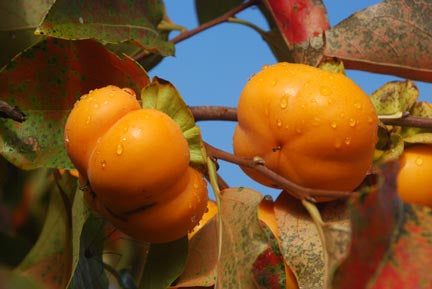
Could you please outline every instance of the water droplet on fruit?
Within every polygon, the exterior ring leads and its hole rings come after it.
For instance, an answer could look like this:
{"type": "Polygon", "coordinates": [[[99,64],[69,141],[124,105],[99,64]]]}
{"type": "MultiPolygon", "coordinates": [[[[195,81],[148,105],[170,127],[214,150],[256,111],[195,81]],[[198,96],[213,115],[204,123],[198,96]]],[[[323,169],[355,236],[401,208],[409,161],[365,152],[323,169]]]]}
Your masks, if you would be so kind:
{"type": "Polygon", "coordinates": [[[67,145],[68,145],[68,144],[70,141],[68,134],[67,136],[66,134],[64,140],[67,145]]]}
{"type": "Polygon", "coordinates": [[[347,146],[348,145],[351,143],[351,138],[350,137],[346,137],[344,140],[344,142],[347,146]]]}
{"type": "Polygon", "coordinates": [[[415,162],[417,166],[422,166],[424,161],[423,158],[419,157],[418,156],[415,162]]]}
{"type": "Polygon", "coordinates": [[[283,97],[280,102],[280,107],[283,109],[287,108],[288,104],[288,102],[286,98],[284,97],[283,97]]]}
{"type": "Polygon", "coordinates": [[[120,140],[125,141],[128,139],[125,137],[124,137],[120,140]]]}
{"type": "Polygon", "coordinates": [[[270,66],[266,64],[262,66],[262,70],[265,70],[270,66]]]}
{"type": "Polygon", "coordinates": [[[349,122],[350,127],[355,127],[357,123],[357,121],[355,119],[351,118],[350,117],[349,122]]]}
{"type": "Polygon", "coordinates": [[[320,122],[321,121],[319,117],[314,117],[312,123],[313,126],[318,126],[320,122]]]}
{"type": "Polygon", "coordinates": [[[129,128],[128,126],[127,126],[123,128],[123,130],[125,133],[128,132],[129,128]]]}
{"type": "Polygon", "coordinates": [[[330,122],[332,123],[330,124],[333,129],[336,129],[337,127],[337,123],[333,121],[334,122],[330,122]]]}
{"type": "Polygon", "coordinates": [[[108,103],[108,101],[106,100],[102,103],[105,105],[109,104],[108,103]]]}
{"type": "Polygon", "coordinates": [[[276,125],[277,123],[277,127],[280,127],[278,128],[282,127],[282,121],[279,119],[278,118],[276,125]]]}
{"type": "Polygon", "coordinates": [[[107,161],[103,160],[101,162],[102,169],[105,169],[106,167],[106,162],[107,161]]]}
{"type": "Polygon", "coordinates": [[[334,147],[337,149],[341,148],[341,143],[338,139],[335,143],[334,147]]]}
{"type": "Polygon", "coordinates": [[[200,186],[196,183],[194,183],[193,186],[194,189],[198,189],[199,187],[200,186]]]}
{"type": "Polygon", "coordinates": [[[272,82],[272,86],[276,86],[278,82],[277,78],[276,80],[275,78],[272,82]]]}
{"type": "Polygon", "coordinates": [[[116,153],[117,155],[121,155],[123,152],[123,146],[122,144],[118,144],[116,148],[116,153]]]}
{"type": "Polygon", "coordinates": [[[369,116],[368,119],[368,123],[372,123],[373,121],[372,117],[369,116]]]}
{"type": "Polygon", "coordinates": [[[299,127],[296,128],[296,133],[301,134],[302,133],[302,129],[299,127]]]}
{"type": "Polygon", "coordinates": [[[305,105],[303,103],[301,106],[302,109],[305,109],[305,105]]]}
{"type": "Polygon", "coordinates": [[[331,89],[327,86],[321,86],[320,89],[320,93],[324,96],[328,96],[332,93],[331,89]]]}
{"type": "Polygon", "coordinates": [[[95,103],[97,104],[94,104],[94,108],[97,109],[99,108],[99,104],[95,103]]]}
{"type": "Polygon", "coordinates": [[[86,124],[89,124],[91,120],[91,118],[92,117],[88,116],[87,115],[86,124]]]}

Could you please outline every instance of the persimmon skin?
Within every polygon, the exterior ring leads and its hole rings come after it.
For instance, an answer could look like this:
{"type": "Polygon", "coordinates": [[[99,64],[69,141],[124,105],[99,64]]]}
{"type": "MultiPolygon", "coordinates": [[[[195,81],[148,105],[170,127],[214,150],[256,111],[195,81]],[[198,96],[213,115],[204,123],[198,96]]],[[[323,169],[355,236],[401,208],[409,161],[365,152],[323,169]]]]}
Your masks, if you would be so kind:
{"type": "Polygon", "coordinates": [[[90,158],[88,169],[88,176],[92,189],[105,205],[117,213],[127,212],[143,206],[168,199],[179,192],[174,188],[170,188],[183,177],[188,167],[190,156],[188,144],[178,124],[164,113],[153,109],[141,109],[128,113],[110,127],[97,143],[90,158]]]}
{"type": "Polygon", "coordinates": [[[417,144],[411,147],[406,148],[400,158],[400,164],[397,181],[398,194],[403,201],[408,203],[432,207],[432,187],[431,183],[432,175],[432,145],[417,144]]]}
{"type": "MultiPolygon", "coordinates": [[[[300,64],[279,63],[264,69],[253,76],[242,91],[238,105],[238,122],[233,139],[234,153],[239,156],[250,158],[258,156],[264,160],[267,167],[296,183],[307,187],[323,189],[351,191],[361,183],[372,163],[377,136],[378,118],[369,97],[353,82],[343,75],[300,64]]],[[[244,171],[255,180],[267,186],[279,187],[266,178],[245,167],[244,171]]]]}
{"type": "Polygon", "coordinates": [[[122,89],[116,86],[111,85],[102,88],[96,89],[83,96],[75,104],[66,121],[64,137],[67,152],[71,160],[81,175],[86,179],[87,173],[88,161],[97,141],[113,124],[127,113],[131,111],[140,109],[140,105],[136,98],[135,93],[131,90],[122,89]]]}
{"type": "Polygon", "coordinates": [[[127,216],[121,216],[117,217],[112,214],[103,203],[103,201],[96,198],[90,201],[91,206],[101,215],[124,233],[138,240],[154,243],[163,243],[173,241],[187,235],[199,222],[207,207],[208,196],[207,193],[207,184],[200,173],[189,166],[184,177],[187,181],[187,184],[180,193],[165,201],[156,203],[152,206],[137,211],[127,216]]]}

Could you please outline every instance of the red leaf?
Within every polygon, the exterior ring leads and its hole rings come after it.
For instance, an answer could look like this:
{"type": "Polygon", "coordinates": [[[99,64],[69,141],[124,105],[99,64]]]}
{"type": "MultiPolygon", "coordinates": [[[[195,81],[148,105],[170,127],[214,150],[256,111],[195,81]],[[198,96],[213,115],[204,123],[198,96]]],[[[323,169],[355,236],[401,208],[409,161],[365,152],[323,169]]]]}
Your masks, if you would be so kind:
{"type": "Polygon", "coordinates": [[[430,48],[432,44],[430,33],[432,26],[430,19],[432,12],[432,7],[429,1],[424,0],[416,1],[390,0],[372,6],[354,14],[326,32],[326,43],[324,56],[337,57],[343,60],[346,68],[389,74],[425,81],[432,81],[432,59],[430,55],[430,48]]]}
{"type": "Polygon", "coordinates": [[[133,89],[138,93],[149,81],[147,74],[135,61],[126,56],[121,59],[109,51],[102,45],[93,40],[69,41],[47,38],[17,56],[6,66],[0,72],[0,98],[12,105],[16,105],[27,115],[27,120],[21,124],[10,121],[0,123],[0,153],[16,166],[28,169],[44,166],[48,167],[71,168],[70,161],[65,152],[63,137],[63,130],[65,119],[78,97],[92,89],[112,84],[133,89]]]}
{"type": "Polygon", "coordinates": [[[298,44],[320,34],[329,28],[329,24],[325,7],[320,0],[295,0],[291,1],[279,0],[265,0],[264,2],[267,8],[272,14],[284,38],[288,45],[298,44]]]}
{"type": "Polygon", "coordinates": [[[395,181],[398,168],[397,163],[389,163],[383,169],[383,185],[375,191],[370,192],[366,197],[359,197],[354,203],[352,213],[352,242],[350,252],[348,256],[338,269],[334,278],[333,288],[350,288],[354,289],[367,288],[381,289],[386,288],[417,288],[432,288],[432,280],[430,276],[430,271],[432,248],[432,211],[428,208],[408,205],[401,202],[397,194],[395,181]]]}

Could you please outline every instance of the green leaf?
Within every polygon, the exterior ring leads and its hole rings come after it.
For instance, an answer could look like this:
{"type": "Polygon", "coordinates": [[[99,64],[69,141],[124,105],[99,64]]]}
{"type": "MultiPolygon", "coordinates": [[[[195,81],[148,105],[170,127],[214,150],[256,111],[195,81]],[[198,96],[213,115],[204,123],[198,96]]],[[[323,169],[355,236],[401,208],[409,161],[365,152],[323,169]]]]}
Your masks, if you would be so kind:
{"type": "MultiPolygon", "coordinates": [[[[432,144],[432,130],[425,128],[403,127],[401,133],[405,142],[410,143],[421,143],[432,144]]],[[[419,117],[432,118],[432,104],[428,102],[416,102],[412,107],[410,111],[410,115],[419,117]]]]}
{"type": "Polygon", "coordinates": [[[405,81],[398,81],[390,82],[385,84],[377,90],[371,95],[371,100],[379,116],[380,115],[393,115],[399,113],[408,112],[417,99],[419,94],[417,87],[413,81],[407,80],[405,81]]]}
{"type": "Polygon", "coordinates": [[[0,98],[12,105],[17,105],[27,116],[27,120],[22,123],[17,123],[11,120],[0,120],[0,153],[9,161],[20,168],[29,169],[39,167],[74,168],[66,154],[63,138],[65,120],[76,99],[90,90],[112,84],[122,87],[129,87],[139,92],[149,81],[146,72],[134,61],[127,57],[121,59],[107,50],[100,44],[92,40],[70,41],[48,38],[22,53],[0,71],[0,98]]]}
{"type": "Polygon", "coordinates": [[[24,276],[16,272],[5,269],[0,267],[0,288],[21,289],[45,289],[46,287],[41,286],[36,282],[27,276],[24,276]]]}
{"type": "Polygon", "coordinates": [[[381,150],[380,149],[376,149],[374,159],[374,163],[383,163],[392,160],[398,159],[403,152],[404,148],[404,141],[399,133],[391,133],[390,136],[389,143],[389,147],[381,150]]]}
{"type": "MultiPolygon", "coordinates": [[[[108,281],[105,272],[102,258],[104,239],[104,220],[93,215],[89,215],[84,224],[82,222],[87,214],[84,210],[76,225],[73,226],[73,242],[72,246],[73,250],[73,273],[67,288],[72,289],[88,288],[89,289],[101,289],[108,288],[108,281]]],[[[82,205],[80,204],[85,201],[79,197],[80,208],[86,205],[82,205]]]]}
{"type": "Polygon", "coordinates": [[[71,219],[67,212],[72,208],[66,206],[66,202],[62,198],[60,189],[68,200],[72,200],[76,189],[76,178],[65,173],[59,181],[58,179],[58,185],[51,192],[51,196],[47,216],[41,233],[38,240],[29,253],[16,269],[15,272],[24,274],[33,278],[46,287],[60,289],[65,288],[70,272],[69,270],[70,266],[71,250],[70,246],[71,230],[70,225],[71,219]]]}
{"type": "Polygon", "coordinates": [[[259,255],[268,248],[268,239],[259,222],[257,212],[259,204],[263,197],[260,193],[250,189],[244,188],[230,188],[225,190],[221,194],[221,202],[220,213],[222,221],[221,229],[222,239],[222,246],[219,261],[217,267],[217,278],[216,289],[226,288],[249,289],[256,289],[255,285],[253,281],[253,273],[252,268],[259,255]]]}
{"type": "Polygon", "coordinates": [[[164,14],[164,6],[162,0],[150,1],[124,1],[120,0],[107,2],[100,0],[91,1],[57,0],[48,13],[36,31],[37,33],[64,39],[74,40],[81,39],[96,39],[104,43],[119,43],[132,40],[137,42],[147,50],[160,53],[165,56],[174,54],[174,48],[173,44],[164,40],[161,36],[157,28],[158,24],[162,21],[164,14]]]}
{"type": "Polygon", "coordinates": [[[13,1],[0,1],[0,43],[2,43],[2,52],[0,55],[0,68],[6,64],[16,55],[23,50],[29,47],[42,39],[42,38],[34,35],[34,32],[37,26],[41,21],[46,12],[55,0],[17,0],[13,1]]]}
{"type": "Polygon", "coordinates": [[[212,20],[220,16],[236,7],[241,4],[244,0],[195,0],[196,11],[198,18],[200,24],[202,24],[212,20]]]}
{"type": "Polygon", "coordinates": [[[170,286],[173,281],[177,279],[183,271],[186,261],[188,252],[188,241],[186,236],[180,239],[169,243],[151,244],[149,250],[143,274],[139,288],[144,289],[164,289],[170,286]]]}
{"type": "Polygon", "coordinates": [[[201,138],[199,127],[195,125],[194,117],[177,90],[171,83],[162,79],[155,77],[150,85],[143,89],[141,93],[142,105],[143,108],[152,108],[163,112],[170,116],[181,128],[185,137],[188,142],[190,151],[190,162],[196,165],[205,164],[205,153],[201,138]]]}
{"type": "Polygon", "coordinates": [[[0,243],[2,250],[0,250],[0,263],[8,266],[13,267],[17,266],[24,258],[31,249],[31,244],[27,240],[14,236],[12,236],[3,232],[0,232],[0,243]]]}

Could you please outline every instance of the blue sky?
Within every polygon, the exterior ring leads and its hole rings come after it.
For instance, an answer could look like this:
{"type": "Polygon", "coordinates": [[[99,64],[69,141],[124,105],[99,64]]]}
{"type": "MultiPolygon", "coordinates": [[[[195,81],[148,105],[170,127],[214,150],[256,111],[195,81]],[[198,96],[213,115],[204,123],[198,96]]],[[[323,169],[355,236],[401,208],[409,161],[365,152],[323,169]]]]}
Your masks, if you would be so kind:
{"type": "MultiPolygon", "coordinates": [[[[176,56],[166,58],[156,67],[149,72],[151,76],[159,76],[172,82],[189,105],[215,105],[236,106],[241,90],[250,76],[259,71],[264,64],[274,64],[276,60],[267,45],[255,31],[242,25],[226,23],[216,26],[182,42],[176,45],[176,56]]],[[[215,146],[228,151],[232,152],[232,139],[235,123],[227,122],[199,122],[204,140],[215,146]]],[[[198,24],[194,6],[194,0],[164,0],[169,17],[175,22],[189,29],[195,28],[198,24]]],[[[381,1],[364,0],[360,1],[323,0],[327,8],[330,24],[333,26],[353,13],[381,1]]],[[[235,165],[230,164],[220,161],[220,173],[231,187],[244,186],[252,188],[264,194],[278,195],[279,191],[262,186],[251,180],[235,165]]],[[[347,75],[351,78],[369,94],[386,82],[400,79],[396,77],[356,71],[347,71],[347,75]]],[[[250,8],[236,15],[239,18],[247,20],[263,28],[267,27],[264,19],[257,8],[250,8]]],[[[432,84],[417,82],[422,100],[432,101],[432,84]]],[[[173,32],[171,36],[177,35],[173,32]]]]}

